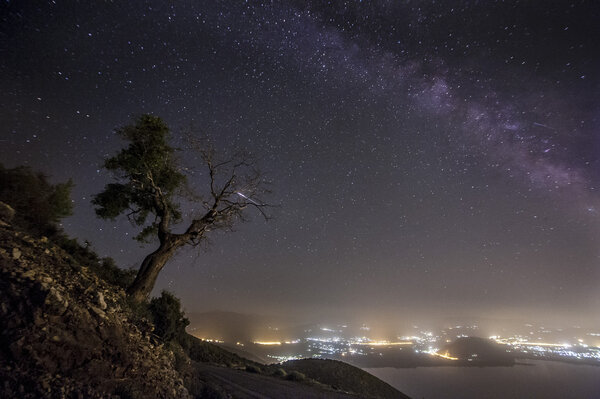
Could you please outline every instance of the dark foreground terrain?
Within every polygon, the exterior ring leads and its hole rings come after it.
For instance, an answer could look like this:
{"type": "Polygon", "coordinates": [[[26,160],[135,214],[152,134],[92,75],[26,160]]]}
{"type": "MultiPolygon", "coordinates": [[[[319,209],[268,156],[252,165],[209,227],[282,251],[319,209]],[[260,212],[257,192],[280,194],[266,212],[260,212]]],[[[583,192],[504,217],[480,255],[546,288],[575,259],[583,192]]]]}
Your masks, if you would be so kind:
{"type": "Polygon", "coordinates": [[[155,333],[154,325],[139,315],[128,301],[122,288],[107,282],[97,270],[83,265],[68,252],[43,237],[30,236],[14,227],[5,218],[0,225],[0,397],[37,398],[202,398],[345,398],[356,397],[406,398],[400,392],[364,371],[340,362],[311,360],[268,366],[245,359],[218,347],[186,335],[185,345],[162,340],[155,333]]]}

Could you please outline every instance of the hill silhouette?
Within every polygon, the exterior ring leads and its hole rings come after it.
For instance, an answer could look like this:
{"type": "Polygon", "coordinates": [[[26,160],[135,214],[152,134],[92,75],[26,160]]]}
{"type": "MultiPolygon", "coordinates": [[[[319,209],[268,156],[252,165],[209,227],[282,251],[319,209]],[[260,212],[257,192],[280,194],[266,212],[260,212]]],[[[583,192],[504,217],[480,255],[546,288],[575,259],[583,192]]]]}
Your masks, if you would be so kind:
{"type": "Polygon", "coordinates": [[[408,397],[386,383],[383,382],[372,375],[358,368],[342,362],[334,360],[306,359],[288,361],[282,364],[282,368],[288,372],[296,371],[302,373],[308,377],[335,388],[341,387],[352,392],[356,393],[365,398],[395,398],[402,399],[408,397]]]}

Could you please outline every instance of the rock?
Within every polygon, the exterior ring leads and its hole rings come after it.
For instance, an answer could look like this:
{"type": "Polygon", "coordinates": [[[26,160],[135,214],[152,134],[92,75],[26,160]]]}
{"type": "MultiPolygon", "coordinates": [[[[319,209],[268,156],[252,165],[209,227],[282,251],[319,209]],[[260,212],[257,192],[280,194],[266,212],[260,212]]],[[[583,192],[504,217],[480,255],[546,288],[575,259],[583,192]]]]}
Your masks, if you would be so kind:
{"type": "Polygon", "coordinates": [[[48,295],[45,300],[45,304],[56,314],[61,315],[65,313],[67,309],[69,304],[67,300],[63,298],[61,294],[53,287],[51,287],[48,295]]]}
{"type": "Polygon", "coordinates": [[[12,253],[12,258],[16,260],[20,258],[22,254],[19,248],[13,248],[12,253]]]}
{"type": "Polygon", "coordinates": [[[35,271],[36,270],[30,270],[22,274],[22,278],[33,280],[34,279],[36,274],[35,271]]]}
{"type": "Polygon", "coordinates": [[[104,310],[107,308],[107,305],[105,301],[104,296],[102,292],[97,292],[97,303],[103,311],[104,310]]]}
{"type": "Polygon", "coordinates": [[[105,312],[99,308],[94,306],[90,306],[90,310],[99,317],[105,319],[107,318],[105,312]]]}
{"type": "Polygon", "coordinates": [[[9,205],[5,203],[0,201],[0,220],[1,220],[7,223],[11,223],[12,219],[13,219],[15,214],[15,210],[9,205]]]}

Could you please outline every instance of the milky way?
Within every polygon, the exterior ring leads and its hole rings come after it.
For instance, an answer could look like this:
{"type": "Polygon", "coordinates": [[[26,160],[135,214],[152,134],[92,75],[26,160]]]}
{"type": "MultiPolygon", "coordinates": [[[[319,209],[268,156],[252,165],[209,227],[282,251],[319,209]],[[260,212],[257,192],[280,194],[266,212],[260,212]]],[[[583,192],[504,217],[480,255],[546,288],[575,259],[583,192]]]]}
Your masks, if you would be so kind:
{"type": "MultiPolygon", "coordinates": [[[[101,160],[122,145],[113,131],[143,112],[162,116],[173,129],[176,145],[185,146],[179,135],[187,131],[212,137],[217,148],[244,148],[256,154],[271,182],[274,219],[265,224],[259,217],[229,233],[215,233],[206,250],[182,252],[162,273],[158,285],[178,293],[189,311],[223,309],[277,314],[408,319],[456,315],[517,318],[526,316],[598,322],[600,271],[599,165],[600,89],[600,7],[592,1],[566,2],[338,2],[188,2],[132,1],[124,3],[4,2],[1,7],[0,51],[1,158],[8,167],[26,163],[51,175],[57,181],[74,177],[76,214],[65,221],[65,229],[74,236],[90,240],[101,254],[113,256],[123,267],[136,266],[152,245],[141,248],[131,238],[136,231],[123,220],[113,223],[96,220],[89,201],[111,178],[101,167],[101,160]]],[[[182,152],[187,163],[195,158],[182,152]]]]}

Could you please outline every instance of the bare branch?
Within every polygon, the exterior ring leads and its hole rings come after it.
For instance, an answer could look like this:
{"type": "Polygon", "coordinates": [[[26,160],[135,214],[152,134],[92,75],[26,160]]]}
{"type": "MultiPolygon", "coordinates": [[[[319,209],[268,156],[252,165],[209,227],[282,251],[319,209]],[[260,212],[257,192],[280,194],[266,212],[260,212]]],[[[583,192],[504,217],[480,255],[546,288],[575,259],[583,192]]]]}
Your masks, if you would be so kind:
{"type": "Polygon", "coordinates": [[[130,208],[130,212],[125,215],[127,218],[131,223],[135,223],[135,221],[132,217],[142,211],[142,209],[141,208],[135,209],[130,208]]]}
{"type": "Polygon", "coordinates": [[[223,229],[229,229],[238,221],[246,221],[246,212],[251,209],[255,209],[266,220],[270,219],[267,209],[271,206],[259,198],[264,194],[268,194],[267,186],[253,156],[245,151],[234,151],[231,155],[217,157],[213,148],[208,140],[188,136],[189,148],[194,149],[204,164],[207,174],[200,174],[207,178],[206,185],[207,197],[211,199],[206,201],[202,195],[195,194],[195,198],[202,198],[200,202],[205,210],[204,214],[198,216],[191,221],[186,230],[182,235],[185,240],[194,246],[207,239],[206,235],[210,230],[223,229]]]}

